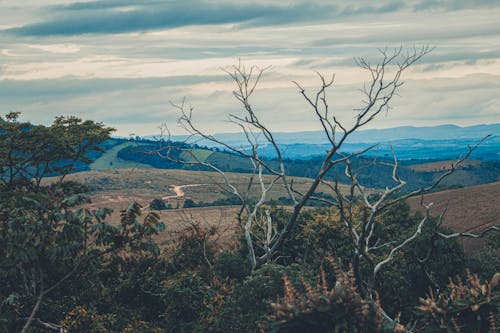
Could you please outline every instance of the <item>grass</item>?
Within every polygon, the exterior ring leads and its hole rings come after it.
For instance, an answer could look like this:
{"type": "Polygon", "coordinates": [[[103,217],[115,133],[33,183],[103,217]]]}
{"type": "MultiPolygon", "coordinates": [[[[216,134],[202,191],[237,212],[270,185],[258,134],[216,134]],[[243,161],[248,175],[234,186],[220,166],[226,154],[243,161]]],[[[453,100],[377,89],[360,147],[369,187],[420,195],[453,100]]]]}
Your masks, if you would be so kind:
{"type": "MultiPolygon", "coordinates": [[[[437,192],[425,195],[423,199],[425,203],[433,202],[433,206],[431,210],[431,215],[438,216],[446,212],[444,216],[443,225],[457,232],[469,232],[478,233],[482,230],[492,225],[498,225],[500,221],[500,182],[487,184],[437,192]]],[[[463,243],[466,249],[474,251],[479,249],[484,243],[486,238],[481,239],[464,239],[463,243]]],[[[408,200],[412,211],[425,211],[420,204],[421,197],[413,197],[408,200]]]]}
{"type": "MultiPolygon", "coordinates": [[[[211,202],[226,197],[223,178],[217,173],[203,171],[171,170],[150,168],[146,169],[133,168],[135,169],[92,170],[68,175],[66,179],[88,184],[92,189],[92,208],[108,207],[114,210],[110,223],[118,223],[120,210],[125,209],[131,202],[136,201],[146,207],[152,199],[175,195],[171,189],[177,185],[199,184],[196,186],[183,188],[186,197],[168,200],[173,207],[182,207],[184,199],[189,198],[197,202],[211,202]]],[[[500,182],[495,183],[427,194],[424,198],[424,202],[434,202],[431,215],[439,215],[448,207],[443,225],[457,231],[465,231],[478,232],[487,226],[499,223],[500,191],[500,182]]],[[[161,212],[161,219],[167,223],[167,230],[157,238],[163,242],[172,239],[171,232],[183,230],[193,220],[209,225],[218,224],[230,228],[235,225],[235,217],[238,210],[237,206],[224,206],[222,207],[207,207],[184,209],[175,209],[161,212]]],[[[227,173],[228,180],[242,192],[246,190],[251,174],[227,173]]],[[[306,178],[292,177],[295,191],[304,192],[313,180],[306,178]]],[[[484,244],[484,240],[465,240],[464,245],[467,250],[477,250],[484,244]]],[[[287,194],[284,186],[276,186],[269,194],[269,199],[276,199],[287,194]]],[[[413,212],[421,210],[420,197],[408,199],[413,212]]],[[[259,193],[259,186],[255,183],[250,189],[250,197],[256,198],[259,193]]],[[[331,193],[326,185],[321,185],[317,191],[331,193]]],[[[347,192],[349,186],[341,184],[341,190],[347,192]]],[[[272,177],[264,174],[265,182],[270,182],[272,177]]],[[[234,234],[229,233],[229,239],[234,234]]]]}
{"type": "Polygon", "coordinates": [[[190,162],[205,162],[214,152],[210,150],[206,149],[191,149],[190,152],[182,152],[180,157],[185,161],[190,162]]]}
{"type": "Polygon", "coordinates": [[[131,146],[138,146],[138,144],[134,142],[126,142],[113,147],[108,150],[100,157],[96,160],[89,166],[91,170],[121,169],[124,168],[152,168],[150,165],[121,159],[117,156],[118,152],[122,149],[131,146]]]}
{"type": "MultiPolygon", "coordinates": [[[[184,188],[185,195],[195,201],[204,202],[212,202],[226,197],[224,190],[225,186],[223,177],[217,173],[204,171],[161,169],[150,168],[148,169],[118,169],[96,170],[81,172],[68,175],[66,179],[78,181],[87,185],[91,188],[94,194],[111,193],[122,197],[151,199],[173,194],[169,190],[176,185],[200,184],[197,186],[184,188]]],[[[242,192],[245,192],[252,175],[243,173],[226,173],[227,179],[242,192]]],[[[312,182],[310,178],[290,177],[293,181],[295,191],[304,192],[312,182]]],[[[269,199],[276,199],[286,195],[286,189],[281,185],[277,184],[269,194],[269,199]]],[[[250,197],[256,198],[260,192],[260,187],[256,181],[250,189],[250,197]]],[[[327,186],[322,184],[317,191],[329,192],[327,186]]],[[[264,175],[264,181],[268,183],[274,178],[269,175],[264,175]]],[[[341,184],[341,188],[347,190],[347,186],[341,184]]]]}
{"type": "MultiPolygon", "coordinates": [[[[457,161],[455,160],[443,160],[445,161],[429,162],[430,163],[416,164],[408,167],[414,171],[432,172],[437,172],[450,170],[452,165],[457,161]]],[[[462,169],[471,166],[478,166],[481,164],[480,161],[471,160],[467,160],[462,162],[458,169],[462,169]]]]}

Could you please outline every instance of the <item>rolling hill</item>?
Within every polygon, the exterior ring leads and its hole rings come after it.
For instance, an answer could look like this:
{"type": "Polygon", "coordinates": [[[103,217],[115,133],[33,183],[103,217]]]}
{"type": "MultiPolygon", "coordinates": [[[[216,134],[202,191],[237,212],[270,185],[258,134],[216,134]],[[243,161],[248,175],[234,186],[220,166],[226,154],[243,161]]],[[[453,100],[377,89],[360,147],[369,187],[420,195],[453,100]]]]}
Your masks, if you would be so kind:
{"type": "MultiPolygon", "coordinates": [[[[433,206],[431,210],[431,215],[438,216],[446,211],[444,218],[443,225],[457,232],[478,232],[490,226],[500,224],[500,182],[495,183],[437,192],[425,195],[423,201],[427,203],[432,202],[433,206]]],[[[470,239],[462,240],[467,249],[476,250],[483,244],[484,240],[470,239]]],[[[414,197],[408,200],[411,207],[412,211],[424,211],[420,204],[420,197],[414,197]]]]}

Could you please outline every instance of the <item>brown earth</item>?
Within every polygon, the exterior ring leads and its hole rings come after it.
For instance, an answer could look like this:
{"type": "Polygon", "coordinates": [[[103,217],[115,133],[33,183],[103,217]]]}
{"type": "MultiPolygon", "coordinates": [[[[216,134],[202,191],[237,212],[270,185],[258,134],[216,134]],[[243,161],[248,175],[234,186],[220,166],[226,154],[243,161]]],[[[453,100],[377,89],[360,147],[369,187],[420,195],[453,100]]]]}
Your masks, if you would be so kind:
{"type": "MultiPolygon", "coordinates": [[[[445,161],[440,161],[421,164],[413,165],[409,166],[409,168],[416,171],[431,172],[445,171],[450,170],[453,163],[456,163],[456,160],[447,160],[445,161]]],[[[459,170],[465,168],[469,166],[477,166],[482,162],[474,160],[467,160],[463,161],[457,169],[459,170]]]]}
{"type": "MultiPolygon", "coordinates": [[[[490,226],[500,224],[500,182],[444,191],[429,194],[424,196],[424,203],[433,203],[431,211],[431,215],[438,216],[446,211],[444,216],[443,225],[457,232],[465,232],[478,233],[490,226]]],[[[463,243],[467,250],[477,251],[484,243],[486,239],[464,239],[463,243]]],[[[408,201],[413,212],[419,211],[423,212],[425,211],[420,204],[421,197],[415,197],[408,200],[408,201]]]]}
{"type": "MultiPolygon", "coordinates": [[[[147,169],[109,169],[111,170],[88,171],[67,175],[66,180],[76,181],[88,185],[91,189],[91,197],[92,203],[87,207],[93,209],[106,207],[113,209],[113,213],[109,219],[110,224],[118,224],[120,220],[120,211],[127,208],[129,204],[135,201],[143,206],[144,216],[149,210],[149,203],[156,198],[161,198],[171,205],[175,209],[159,211],[162,222],[166,222],[167,230],[157,237],[160,244],[173,240],[179,232],[190,226],[192,222],[197,222],[204,226],[218,226],[222,234],[221,238],[224,243],[230,243],[235,236],[236,225],[236,217],[239,207],[233,206],[201,207],[182,209],[185,199],[189,198],[197,202],[212,202],[218,199],[228,198],[223,191],[224,180],[219,174],[212,172],[177,170],[147,169]]],[[[239,173],[226,173],[228,180],[244,194],[251,175],[239,173]]],[[[312,179],[297,177],[291,177],[294,189],[303,193],[311,183],[312,179]]],[[[268,199],[277,199],[287,194],[283,186],[277,185],[269,194],[268,199]]],[[[261,193],[257,182],[251,187],[250,196],[255,198],[261,193]]],[[[320,185],[319,191],[330,192],[326,185],[320,185]]],[[[264,175],[265,182],[269,183],[273,178],[268,175],[264,175]]],[[[348,187],[342,184],[340,189],[347,192],[348,187]]],[[[46,182],[52,182],[58,178],[49,178],[46,182]]]]}
{"type": "MultiPolygon", "coordinates": [[[[114,210],[109,223],[118,224],[121,211],[134,201],[140,203],[146,212],[152,199],[163,198],[175,208],[182,207],[185,199],[189,198],[197,202],[210,202],[227,197],[222,189],[223,179],[218,173],[197,171],[149,169],[122,169],[118,170],[88,171],[68,175],[67,179],[81,182],[92,188],[92,203],[89,208],[109,207],[114,210]]],[[[489,226],[500,223],[500,182],[438,192],[426,195],[423,201],[427,203],[433,202],[432,215],[438,216],[447,208],[443,226],[459,232],[478,232],[489,226]]],[[[217,207],[201,207],[160,211],[161,220],[167,223],[167,229],[158,238],[160,243],[172,240],[176,233],[183,230],[195,221],[207,226],[217,225],[225,234],[223,238],[229,241],[234,237],[234,232],[227,232],[231,229],[237,228],[236,222],[237,206],[221,206],[217,207]]],[[[250,175],[238,173],[227,173],[228,178],[241,192],[246,189],[250,175]]],[[[294,188],[299,191],[303,191],[311,184],[311,179],[296,177],[292,177],[294,181],[294,188]]],[[[484,240],[467,239],[463,242],[467,249],[476,250],[484,244],[484,240]]],[[[408,199],[413,212],[425,210],[420,206],[420,197],[408,199]]],[[[286,194],[284,188],[278,186],[270,194],[270,198],[276,199],[286,194]]],[[[256,183],[250,191],[254,197],[259,193],[256,183]]],[[[318,190],[329,193],[329,189],[323,185],[318,190]]],[[[267,182],[272,179],[267,174],[264,178],[267,182]]],[[[342,189],[347,191],[347,186],[343,184],[342,189]]]]}

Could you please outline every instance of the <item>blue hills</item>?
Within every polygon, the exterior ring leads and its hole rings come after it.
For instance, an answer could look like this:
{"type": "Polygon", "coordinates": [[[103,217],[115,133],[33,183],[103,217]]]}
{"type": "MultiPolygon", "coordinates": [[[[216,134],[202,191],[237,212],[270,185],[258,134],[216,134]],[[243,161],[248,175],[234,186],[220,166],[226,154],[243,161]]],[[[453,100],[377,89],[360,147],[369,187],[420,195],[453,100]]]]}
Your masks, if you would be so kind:
{"type": "MultiPolygon", "coordinates": [[[[352,134],[343,147],[344,152],[353,152],[367,147],[374,144],[379,144],[367,155],[376,156],[391,156],[391,146],[393,147],[399,159],[453,159],[467,151],[467,147],[475,144],[488,135],[492,135],[473,153],[472,158],[486,160],[500,160],[500,123],[462,127],[455,125],[444,125],[424,127],[406,126],[383,129],[375,129],[361,130],[352,134]]],[[[301,132],[278,132],[273,134],[284,153],[285,157],[292,159],[305,159],[323,154],[329,145],[325,134],[321,131],[305,131],[301,132]]],[[[249,144],[241,133],[221,133],[213,135],[220,140],[236,147],[245,147],[249,144]]],[[[274,154],[274,149],[262,141],[260,145],[261,155],[272,158],[274,154]]],[[[207,140],[191,138],[192,142],[209,147],[221,147],[207,140]]],[[[174,141],[185,141],[188,136],[173,136],[174,141]]]]}

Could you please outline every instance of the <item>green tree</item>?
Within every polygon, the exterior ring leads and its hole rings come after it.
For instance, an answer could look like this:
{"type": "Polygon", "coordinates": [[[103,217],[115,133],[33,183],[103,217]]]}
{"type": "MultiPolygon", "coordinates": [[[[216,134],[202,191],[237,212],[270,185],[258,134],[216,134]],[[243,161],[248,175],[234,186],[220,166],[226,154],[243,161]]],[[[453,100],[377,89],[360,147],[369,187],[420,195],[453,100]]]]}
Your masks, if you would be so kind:
{"type": "Polygon", "coordinates": [[[99,145],[109,138],[111,133],[114,129],[89,120],[85,121],[76,117],[57,117],[51,126],[34,125],[29,122],[19,122],[19,113],[14,112],[7,114],[4,118],[0,117],[0,157],[0,179],[4,186],[4,190],[10,190],[19,182],[30,183],[25,180],[33,180],[36,188],[40,187],[41,180],[48,175],[60,175],[62,181],[68,173],[73,172],[77,163],[88,163],[92,162],[89,153],[103,150],[99,145]]]}
{"type": "Polygon", "coordinates": [[[0,179],[0,278],[2,282],[0,289],[0,330],[27,332],[34,323],[46,327],[57,327],[57,325],[46,321],[38,316],[49,298],[64,297],[58,293],[77,273],[89,268],[97,259],[125,248],[158,253],[158,249],[150,237],[163,228],[158,215],[152,212],[146,215],[142,223],[136,219],[142,214],[141,206],[135,203],[121,212],[121,225],[113,226],[105,222],[112,210],[104,208],[93,210],[83,207],[91,201],[81,185],[61,181],[67,173],[71,172],[78,161],[89,162],[88,152],[99,149],[98,144],[109,138],[112,129],[91,121],[83,121],[74,117],[58,117],[51,127],[18,122],[19,113],[10,113],[0,124],[0,169],[2,173],[0,179]],[[58,173],[61,177],[60,182],[45,185],[41,182],[49,173],[58,173]]]}

